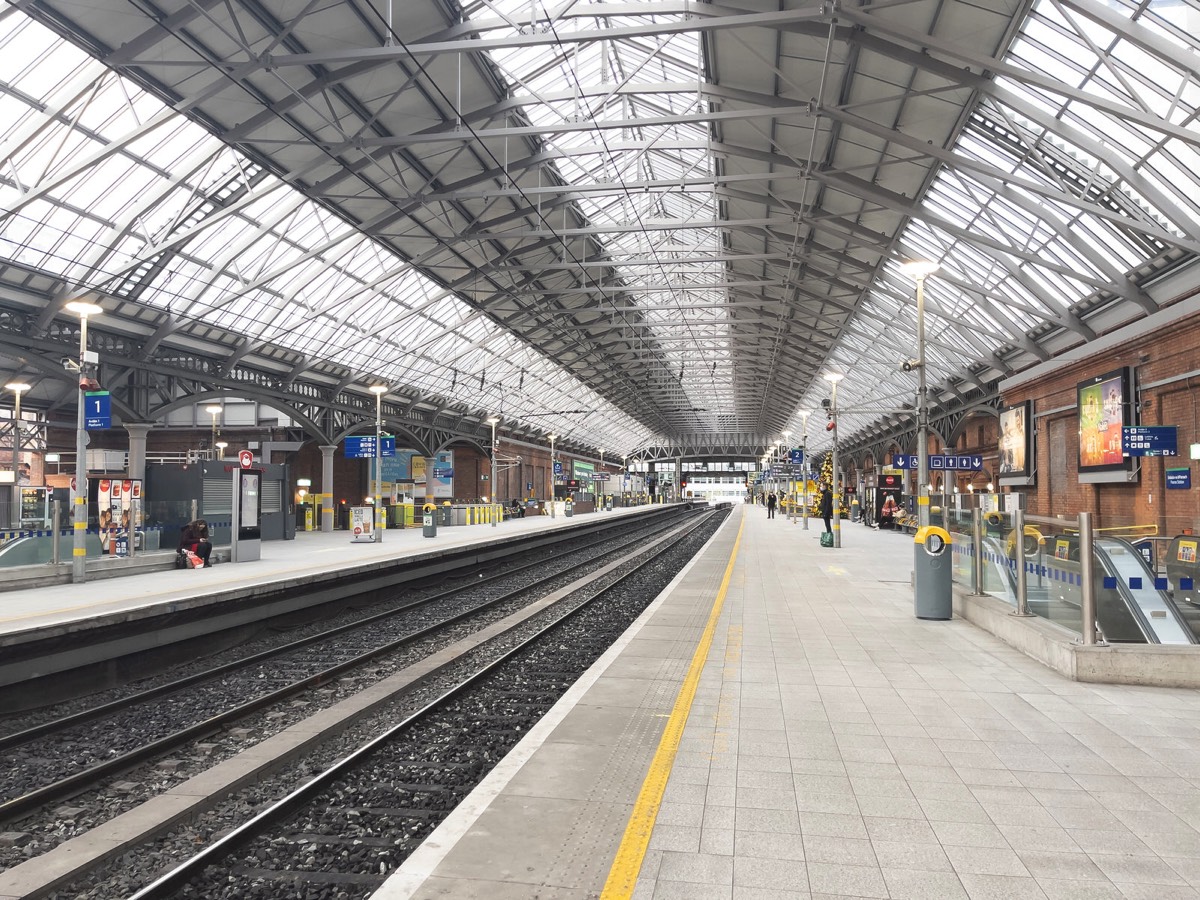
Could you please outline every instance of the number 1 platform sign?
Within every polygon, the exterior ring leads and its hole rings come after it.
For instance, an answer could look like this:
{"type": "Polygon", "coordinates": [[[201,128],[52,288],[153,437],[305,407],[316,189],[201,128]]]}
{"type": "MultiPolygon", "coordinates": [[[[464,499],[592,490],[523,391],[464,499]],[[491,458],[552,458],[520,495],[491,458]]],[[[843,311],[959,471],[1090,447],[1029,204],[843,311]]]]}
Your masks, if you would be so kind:
{"type": "Polygon", "coordinates": [[[111,413],[111,401],[110,392],[106,391],[84,392],[85,414],[85,430],[103,430],[112,428],[111,413]]]}

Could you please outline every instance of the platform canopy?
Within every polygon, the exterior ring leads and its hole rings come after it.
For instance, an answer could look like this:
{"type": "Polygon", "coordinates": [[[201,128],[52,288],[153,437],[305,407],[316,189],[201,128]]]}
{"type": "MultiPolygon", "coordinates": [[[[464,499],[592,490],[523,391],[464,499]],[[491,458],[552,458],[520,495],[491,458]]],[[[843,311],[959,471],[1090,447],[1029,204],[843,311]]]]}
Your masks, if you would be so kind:
{"type": "MultiPolygon", "coordinates": [[[[0,13],[0,310],[33,311],[36,329],[69,319],[61,304],[84,295],[104,306],[106,326],[136,339],[149,366],[162,354],[218,358],[227,373],[251,366],[352,393],[381,382],[482,421],[491,415],[611,453],[682,444],[758,452],[830,393],[823,374],[837,371],[844,438],[913,403],[917,376],[900,365],[916,354],[914,284],[900,265],[917,257],[941,264],[926,283],[929,385],[939,407],[969,404],[995,390],[996,380],[1160,308],[1193,284],[1200,241],[1200,0],[920,0],[759,2],[488,0],[11,0],[0,13]]],[[[34,363],[9,349],[3,364],[16,375],[34,363]]]]}

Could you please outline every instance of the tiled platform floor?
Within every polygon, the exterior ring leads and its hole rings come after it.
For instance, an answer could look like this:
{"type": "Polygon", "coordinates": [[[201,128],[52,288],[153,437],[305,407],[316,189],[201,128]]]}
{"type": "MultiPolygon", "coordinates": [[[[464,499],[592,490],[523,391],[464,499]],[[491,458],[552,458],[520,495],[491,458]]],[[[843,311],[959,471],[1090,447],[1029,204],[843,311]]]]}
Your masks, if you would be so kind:
{"type": "MultiPolygon", "coordinates": [[[[745,530],[731,586],[633,896],[647,900],[815,900],[833,897],[998,900],[1002,898],[1154,898],[1200,898],[1200,696],[1188,690],[1079,684],[1068,681],[963,621],[927,622],[912,616],[912,538],[847,525],[840,551],[818,547],[819,521],[808,532],[759,508],[745,508],[745,530]]],[[[588,829],[567,828],[564,809],[544,835],[535,834],[538,788],[518,774],[465,834],[422,888],[384,896],[597,898],[624,824],[623,816],[590,812],[588,829]],[[581,860],[574,872],[563,871],[563,856],[581,860]]],[[[572,710],[545,743],[585,783],[579,808],[597,803],[609,737],[571,732],[572,710]],[[563,742],[576,743],[578,754],[561,753],[563,742]]],[[[661,691],[607,688],[605,673],[578,703],[578,709],[625,706],[630,723],[665,715],[661,691]]],[[[692,641],[704,619],[686,577],[649,621],[649,628],[675,621],[692,641]]],[[[733,540],[715,543],[716,564],[695,569],[710,603],[733,540]]],[[[641,783],[640,778],[604,784],[602,800],[627,811],[641,783]]],[[[684,664],[644,668],[647,686],[682,680],[684,664]]],[[[625,680],[637,671],[623,655],[611,667],[625,680]]]]}

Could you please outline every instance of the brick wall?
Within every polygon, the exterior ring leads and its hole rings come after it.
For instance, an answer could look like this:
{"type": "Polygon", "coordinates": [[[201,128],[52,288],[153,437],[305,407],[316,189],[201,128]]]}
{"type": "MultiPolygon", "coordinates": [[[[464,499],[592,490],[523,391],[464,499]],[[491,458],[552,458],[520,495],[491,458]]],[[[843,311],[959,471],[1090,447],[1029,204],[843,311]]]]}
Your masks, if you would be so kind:
{"type": "Polygon", "coordinates": [[[1132,524],[1158,525],[1159,533],[1169,535],[1200,526],[1199,483],[1190,490],[1165,490],[1164,469],[1190,467],[1196,480],[1195,467],[1189,459],[1189,444],[1200,441],[1197,426],[1199,377],[1155,387],[1145,386],[1200,370],[1200,317],[1193,314],[1157,332],[1137,338],[1005,392],[1004,404],[1033,400],[1037,481],[1034,487],[1013,488],[1027,494],[1027,510],[1034,515],[1072,517],[1085,510],[1095,514],[1099,528],[1132,524]],[[1077,383],[1124,366],[1133,367],[1138,424],[1177,426],[1179,457],[1142,459],[1140,476],[1132,483],[1080,484],[1078,476],[1079,429],[1077,408],[1077,383]]]}

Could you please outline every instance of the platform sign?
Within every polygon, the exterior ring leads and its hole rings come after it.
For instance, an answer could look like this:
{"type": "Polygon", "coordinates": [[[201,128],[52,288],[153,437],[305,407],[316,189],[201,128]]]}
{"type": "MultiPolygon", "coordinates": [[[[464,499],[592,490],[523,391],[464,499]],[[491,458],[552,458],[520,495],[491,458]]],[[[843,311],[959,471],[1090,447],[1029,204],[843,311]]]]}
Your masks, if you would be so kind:
{"type": "Polygon", "coordinates": [[[440,479],[449,479],[453,478],[454,471],[453,468],[445,467],[435,467],[433,473],[435,478],[440,479]]]}
{"type": "Polygon", "coordinates": [[[112,428],[111,415],[111,397],[109,391],[92,391],[84,393],[85,413],[85,430],[103,430],[112,428]]]}
{"type": "Polygon", "coordinates": [[[610,479],[608,473],[593,473],[591,477],[593,481],[598,481],[605,482],[610,479]]]}
{"type": "Polygon", "coordinates": [[[1124,426],[1122,430],[1122,456],[1128,457],[1149,456],[1177,456],[1177,426],[1124,426]]]}
{"type": "Polygon", "coordinates": [[[1191,485],[1190,468],[1168,468],[1165,472],[1166,489],[1190,489],[1191,485]]]}
{"type": "MultiPolygon", "coordinates": [[[[977,471],[983,469],[983,456],[959,455],[949,455],[931,454],[928,458],[930,471],[952,470],[967,471],[977,471]]],[[[893,454],[891,468],[899,470],[919,470],[919,456],[915,454],[893,454]]]]}
{"type": "Polygon", "coordinates": [[[563,467],[561,461],[555,461],[553,464],[553,471],[554,475],[558,476],[563,474],[563,467]]]}
{"type": "MultiPolygon", "coordinates": [[[[353,436],[345,438],[345,458],[376,458],[376,440],[374,436],[353,436]]],[[[395,436],[382,436],[380,442],[380,457],[395,457],[395,436]]]]}
{"type": "Polygon", "coordinates": [[[794,466],[802,466],[804,462],[804,450],[801,448],[794,448],[789,451],[789,462],[794,466]]]}

